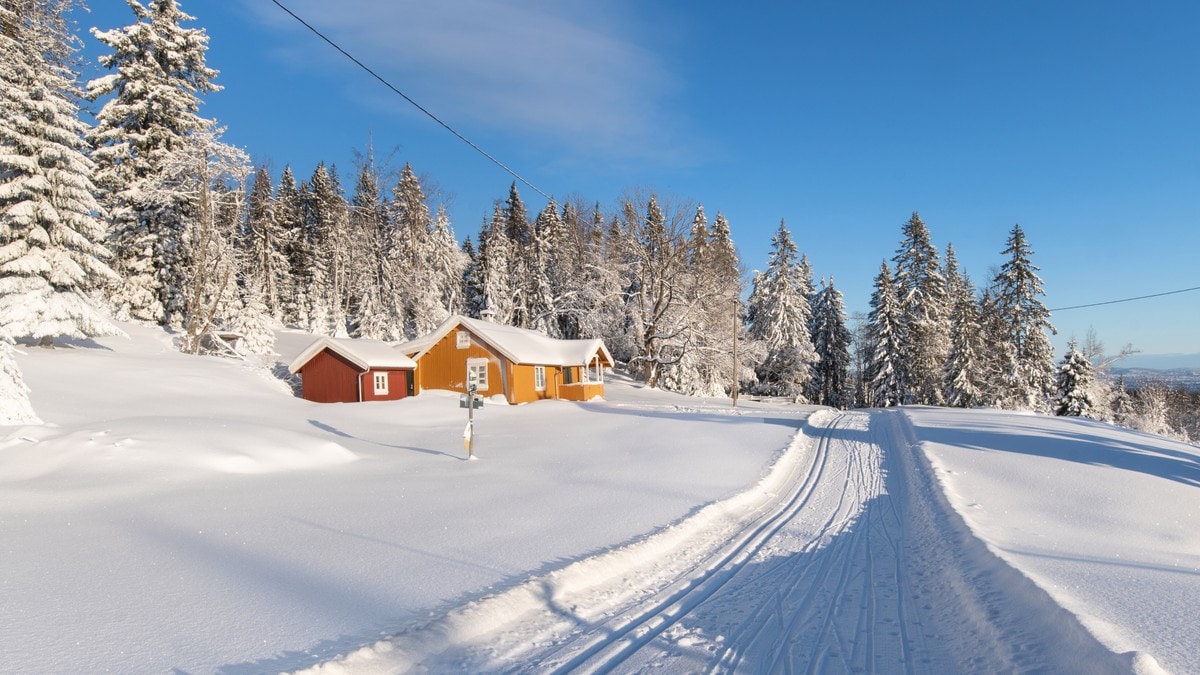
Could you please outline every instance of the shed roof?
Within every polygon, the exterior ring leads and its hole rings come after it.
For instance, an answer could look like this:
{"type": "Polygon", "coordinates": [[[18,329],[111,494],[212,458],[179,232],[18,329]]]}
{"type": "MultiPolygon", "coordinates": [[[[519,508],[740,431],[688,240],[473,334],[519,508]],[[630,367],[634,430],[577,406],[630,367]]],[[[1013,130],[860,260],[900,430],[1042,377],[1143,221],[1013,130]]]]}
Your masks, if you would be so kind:
{"type": "Polygon", "coordinates": [[[568,340],[552,338],[540,332],[462,316],[455,315],[448,318],[430,335],[395,346],[396,350],[418,359],[452,330],[461,325],[494,348],[513,363],[524,364],[563,366],[587,365],[597,353],[609,365],[613,363],[611,355],[601,339],[588,339],[568,340]]]}
{"type": "Polygon", "coordinates": [[[316,355],[327,348],[349,361],[364,372],[374,368],[416,369],[416,365],[414,361],[388,343],[376,340],[320,337],[296,357],[289,366],[289,372],[296,373],[316,355]]]}

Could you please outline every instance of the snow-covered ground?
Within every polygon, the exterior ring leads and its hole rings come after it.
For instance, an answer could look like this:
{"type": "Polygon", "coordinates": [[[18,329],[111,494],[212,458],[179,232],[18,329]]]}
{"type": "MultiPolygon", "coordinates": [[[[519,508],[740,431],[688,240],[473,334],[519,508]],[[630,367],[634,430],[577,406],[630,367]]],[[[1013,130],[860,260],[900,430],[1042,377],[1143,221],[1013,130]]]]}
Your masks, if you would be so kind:
{"type": "MultiPolygon", "coordinates": [[[[1194,447],[1093,423],[996,412],[913,409],[844,413],[767,403],[693,400],[610,380],[607,402],[489,405],[477,413],[477,462],[464,461],[457,395],[433,391],[402,402],[322,405],[299,400],[267,374],[232,361],[177,354],[162,331],[124,325],[130,335],[48,350],[21,347],[17,356],[42,426],[0,427],[0,672],[268,672],[315,667],[324,671],[634,669],[957,671],[1042,670],[1200,672],[1194,609],[1200,602],[1200,458],[1194,447]]],[[[312,338],[283,332],[278,348],[285,363],[312,338]]]]}

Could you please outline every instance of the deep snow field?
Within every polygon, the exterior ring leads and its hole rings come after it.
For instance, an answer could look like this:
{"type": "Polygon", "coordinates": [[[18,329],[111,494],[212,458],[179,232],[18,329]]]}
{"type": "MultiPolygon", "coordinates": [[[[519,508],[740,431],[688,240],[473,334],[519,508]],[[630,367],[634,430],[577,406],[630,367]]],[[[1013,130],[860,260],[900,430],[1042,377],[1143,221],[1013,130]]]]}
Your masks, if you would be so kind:
{"type": "MultiPolygon", "coordinates": [[[[465,461],[461,432],[466,418],[455,393],[431,392],[400,402],[319,405],[301,400],[264,370],[226,359],[181,355],[161,330],[124,325],[129,335],[43,349],[19,346],[17,358],[42,425],[0,428],[0,672],[274,672],[315,667],[332,672],[465,669],[761,670],[769,664],[800,669],[907,671],[1038,669],[1075,662],[1079,670],[1200,671],[1200,453],[1192,446],[1091,422],[997,412],[914,409],[837,414],[804,406],[684,398],[610,378],[605,402],[489,405],[476,412],[477,461],[465,461]],[[944,557],[946,537],[957,538],[969,555],[944,557]],[[952,601],[982,608],[977,617],[960,615],[952,601]]],[[[284,331],[276,348],[285,364],[313,337],[284,331]]]]}

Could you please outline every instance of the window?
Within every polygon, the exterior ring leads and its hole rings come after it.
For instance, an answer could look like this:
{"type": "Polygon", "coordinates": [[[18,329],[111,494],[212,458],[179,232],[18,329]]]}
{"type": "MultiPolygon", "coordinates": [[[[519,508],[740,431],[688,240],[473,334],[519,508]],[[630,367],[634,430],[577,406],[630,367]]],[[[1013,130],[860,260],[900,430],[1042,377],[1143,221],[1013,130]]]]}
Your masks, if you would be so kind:
{"type": "Polygon", "coordinates": [[[487,359],[479,358],[481,359],[468,359],[467,364],[467,368],[468,388],[472,379],[474,379],[477,392],[483,392],[488,390],[488,363],[487,359]]]}
{"type": "Polygon", "coordinates": [[[389,377],[387,372],[377,372],[373,374],[374,388],[374,394],[379,395],[384,395],[388,394],[389,377]]]}
{"type": "Polygon", "coordinates": [[[456,347],[459,349],[465,349],[470,347],[471,343],[470,334],[464,330],[459,330],[456,334],[456,347]]]}
{"type": "Polygon", "coordinates": [[[571,367],[566,367],[562,369],[563,376],[563,380],[564,384],[574,384],[574,376],[575,368],[571,367]]]}
{"type": "Polygon", "coordinates": [[[545,391],[546,387],[546,383],[545,368],[542,366],[534,366],[534,373],[535,391],[545,391]]]}

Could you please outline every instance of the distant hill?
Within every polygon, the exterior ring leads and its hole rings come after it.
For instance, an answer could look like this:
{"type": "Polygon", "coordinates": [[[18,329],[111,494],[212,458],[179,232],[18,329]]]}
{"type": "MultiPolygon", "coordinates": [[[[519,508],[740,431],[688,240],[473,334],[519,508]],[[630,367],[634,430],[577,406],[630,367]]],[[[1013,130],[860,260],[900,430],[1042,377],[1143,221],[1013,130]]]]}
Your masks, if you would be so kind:
{"type": "Polygon", "coordinates": [[[1136,354],[1121,360],[1114,370],[1130,369],[1137,370],[1166,370],[1185,369],[1200,370],[1200,353],[1192,353],[1188,354],[1136,354]]]}

